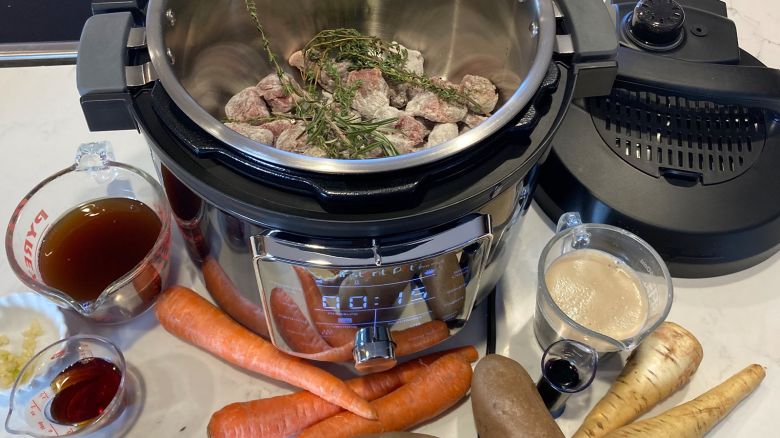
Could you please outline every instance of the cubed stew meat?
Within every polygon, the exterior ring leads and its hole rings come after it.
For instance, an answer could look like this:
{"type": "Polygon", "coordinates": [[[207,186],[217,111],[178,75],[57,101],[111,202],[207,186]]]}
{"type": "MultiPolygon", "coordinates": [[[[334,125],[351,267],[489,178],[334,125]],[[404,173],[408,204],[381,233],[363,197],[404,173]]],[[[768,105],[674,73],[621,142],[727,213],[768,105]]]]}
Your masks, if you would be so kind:
{"type": "Polygon", "coordinates": [[[285,74],[272,73],[261,79],[257,85],[243,89],[229,100],[225,108],[226,126],[249,139],[286,151],[313,156],[346,159],[361,159],[385,157],[416,152],[451,140],[487,119],[495,109],[499,98],[496,86],[488,78],[466,74],[457,85],[442,78],[425,76],[423,55],[398,43],[365,36],[352,29],[334,29],[321,32],[302,49],[289,56],[288,63],[300,72],[300,80],[285,74]]]}

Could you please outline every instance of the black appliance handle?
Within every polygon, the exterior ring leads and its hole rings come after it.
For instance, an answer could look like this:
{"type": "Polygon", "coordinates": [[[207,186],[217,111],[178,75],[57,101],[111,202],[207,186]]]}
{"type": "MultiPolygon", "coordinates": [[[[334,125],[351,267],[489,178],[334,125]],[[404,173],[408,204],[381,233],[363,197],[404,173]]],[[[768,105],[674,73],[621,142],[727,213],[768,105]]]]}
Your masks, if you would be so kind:
{"type": "Polygon", "coordinates": [[[633,49],[621,47],[618,53],[621,80],[647,85],[662,89],[670,89],[683,94],[706,99],[716,98],[749,107],[757,107],[780,113],[780,70],[755,66],[716,64],[704,64],[664,57],[650,57],[633,49]]]}
{"type": "Polygon", "coordinates": [[[90,131],[105,131],[138,129],[132,111],[132,98],[128,85],[128,71],[135,71],[143,66],[129,66],[129,50],[128,43],[135,20],[132,13],[128,11],[117,12],[94,15],[87,20],[82,31],[77,58],[76,74],[81,106],[90,131]]]}
{"type": "Polygon", "coordinates": [[[571,38],[571,61],[576,75],[575,98],[579,98],[601,96],[610,94],[617,72],[617,65],[616,58],[618,46],[618,40],[616,25],[611,16],[610,9],[602,0],[555,0],[562,13],[562,26],[571,38]]]}

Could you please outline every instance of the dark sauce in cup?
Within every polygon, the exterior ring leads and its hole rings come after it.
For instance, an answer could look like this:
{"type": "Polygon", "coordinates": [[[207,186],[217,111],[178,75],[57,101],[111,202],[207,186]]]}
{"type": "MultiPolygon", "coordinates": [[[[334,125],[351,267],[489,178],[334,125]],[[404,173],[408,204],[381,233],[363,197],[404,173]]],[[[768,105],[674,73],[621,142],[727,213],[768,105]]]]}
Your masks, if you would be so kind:
{"type": "Polygon", "coordinates": [[[576,387],[580,382],[579,372],[574,364],[565,359],[554,359],[549,361],[545,364],[544,375],[537,384],[537,389],[548,409],[554,407],[564,395],[558,388],[566,390],[576,387]]]}
{"type": "Polygon", "coordinates": [[[81,425],[100,416],[110,404],[116,395],[119,388],[122,376],[120,369],[113,363],[101,358],[89,357],[78,361],[64,370],[52,381],[51,386],[56,394],[48,406],[48,417],[57,423],[71,425],[81,425]]]}
{"type": "Polygon", "coordinates": [[[44,283],[67,294],[74,299],[81,302],[94,300],[111,284],[135,268],[152,249],[160,233],[162,224],[157,214],[148,206],[137,200],[117,197],[95,200],[81,205],[66,213],[55,222],[44,235],[39,252],[39,269],[44,283]]]}

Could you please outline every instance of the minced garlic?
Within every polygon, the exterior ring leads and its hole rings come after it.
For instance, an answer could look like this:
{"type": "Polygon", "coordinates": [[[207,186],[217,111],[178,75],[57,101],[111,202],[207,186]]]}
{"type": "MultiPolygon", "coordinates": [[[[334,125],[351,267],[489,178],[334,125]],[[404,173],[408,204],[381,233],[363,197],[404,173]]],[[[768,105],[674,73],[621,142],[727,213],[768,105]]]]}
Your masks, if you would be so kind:
{"type": "MultiPolygon", "coordinates": [[[[32,357],[36,353],[37,340],[43,333],[43,328],[37,320],[33,320],[29,328],[22,333],[23,338],[22,343],[22,351],[18,354],[14,354],[4,349],[0,349],[0,388],[5,389],[10,388],[23,367],[32,357]]],[[[9,342],[8,336],[0,335],[0,346],[6,346],[9,342]]]]}

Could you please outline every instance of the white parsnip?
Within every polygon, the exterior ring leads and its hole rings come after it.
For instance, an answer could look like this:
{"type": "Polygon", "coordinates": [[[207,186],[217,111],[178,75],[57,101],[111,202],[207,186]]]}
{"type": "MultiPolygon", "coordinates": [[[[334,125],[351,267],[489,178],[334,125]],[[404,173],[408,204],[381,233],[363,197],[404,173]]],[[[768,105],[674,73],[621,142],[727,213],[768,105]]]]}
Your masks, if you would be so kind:
{"type": "Polygon", "coordinates": [[[625,426],[607,435],[606,438],[644,438],[663,437],[686,438],[701,438],[726,416],[746,397],[755,390],[765,376],[765,371],[762,366],[754,364],[749,366],[714,388],[695,399],[671,409],[657,416],[625,426]]]}
{"type": "Polygon", "coordinates": [[[702,345],[689,331],[672,322],[664,322],[637,347],[628,360],[623,370],[613,384],[609,391],[593,408],[572,438],[599,438],[635,420],[687,384],[697,369],[703,357],[702,345]]]}

